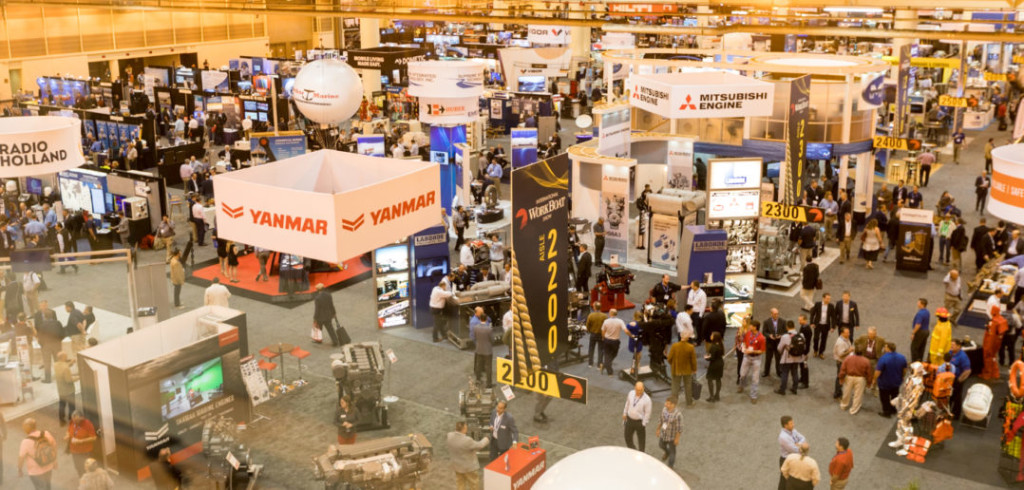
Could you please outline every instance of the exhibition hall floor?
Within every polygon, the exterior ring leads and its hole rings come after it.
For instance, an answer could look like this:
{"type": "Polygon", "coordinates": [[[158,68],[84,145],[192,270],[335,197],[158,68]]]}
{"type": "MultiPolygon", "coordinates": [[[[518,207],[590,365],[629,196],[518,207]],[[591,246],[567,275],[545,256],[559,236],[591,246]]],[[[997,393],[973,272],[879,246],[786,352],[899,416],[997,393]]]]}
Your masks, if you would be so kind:
{"type": "MultiPolygon", "coordinates": [[[[684,427],[676,468],[692,488],[704,489],[772,488],[777,480],[779,416],[790,414],[811,445],[810,456],[816,459],[825,474],[837,436],[849,437],[856,460],[849,488],[903,488],[915,481],[919,488],[983,489],[996,487],[972,481],[972,475],[997,471],[998,435],[986,434],[983,442],[971,440],[980,462],[954,475],[874,456],[892,428],[893,420],[880,418],[878,398],[867,396],[863,410],[856,417],[840,410],[830,396],[835,369],[833,360],[811,360],[811,388],[795,396],[779,396],[771,392],[779,385],[775,378],[762,382],[760,403],[751,406],[747,396],[734,393],[735,360],[727,358],[721,403],[711,404],[703,400],[683,411],[684,427]]],[[[330,345],[313,345],[308,339],[313,310],[311,302],[289,309],[235,295],[229,304],[247,313],[250,353],[275,342],[293,342],[313,352],[303,363],[307,385],[260,406],[259,411],[271,419],[254,423],[246,432],[256,462],[266,466],[259,488],[318,488],[309,460],[335,441],[334,414],[336,391],[329,367],[330,345]]],[[[390,406],[390,429],[358,434],[360,440],[422,431],[434,445],[435,458],[422,486],[427,489],[456,488],[444,438],[459,418],[458,395],[472,371],[472,353],[422,341],[426,331],[383,334],[375,324],[373,281],[365,280],[333,293],[340,317],[354,341],[377,340],[397,354],[384,390],[400,398],[390,406]]],[[[623,445],[621,414],[629,383],[601,376],[597,370],[576,364],[566,369],[593,379],[588,406],[555,400],[548,408],[549,424],[532,422],[534,395],[519,392],[508,408],[516,419],[523,439],[537,434],[552,464],[575,451],[599,445],[623,445]]],[[[824,273],[824,289],[836,296],[849,289],[860,306],[863,326],[877,325],[881,336],[896,342],[901,352],[908,353],[916,297],[925,296],[934,305],[941,304],[943,267],[930,272],[925,280],[894,275],[892,261],[866,271],[861,260],[841,265],[834,262],[824,273]]],[[[46,274],[50,290],[40,295],[55,305],[70,299],[124,315],[128,310],[126,275],[122,265],[84,266],[78,275],[46,274]]],[[[949,190],[962,206],[968,229],[976,226],[979,215],[973,211],[973,180],[983,166],[982,145],[990,133],[1003,144],[1008,135],[991,130],[975,136],[960,165],[947,164],[932,176],[931,185],[923,190],[926,204],[932,207],[943,190],[949,190]]],[[[10,420],[4,445],[4,489],[31,489],[28,479],[16,477],[17,446],[22,437],[19,420],[10,420]]],[[[800,298],[755,292],[756,318],[767,318],[770,307],[779,307],[784,318],[795,318],[800,311],[800,298]]],[[[62,455],[53,488],[75,488],[76,476],[69,457],[62,455]]],[[[639,303],[658,276],[639,272],[630,299],[639,303]]],[[[186,308],[202,305],[203,288],[187,283],[181,294],[186,308]]],[[[43,428],[58,433],[55,404],[36,412],[43,428]]],[[[142,263],[164,261],[163,250],[139,252],[142,263]]],[[[652,427],[647,433],[647,453],[660,456],[652,427]]],[[[959,326],[954,334],[980,339],[982,332],[959,326]]],[[[199,248],[197,263],[213,258],[213,248],[199,248]]],[[[656,418],[668,393],[654,395],[656,418]]],[[[294,359],[286,360],[290,380],[296,373],[294,359]]],[[[973,274],[972,255],[963,258],[969,274],[973,274]]],[[[994,419],[987,432],[1000,431],[1000,420],[994,419]]],[[[122,482],[118,488],[150,487],[122,482]]],[[[616,363],[624,367],[627,357],[621,352],[616,363]]],[[[951,448],[959,444],[956,436],[945,444],[951,448]]],[[[998,481],[998,477],[986,475],[981,481],[998,481]]],[[[956,426],[957,433],[977,430],[956,426]]],[[[193,463],[204,464],[200,455],[193,463]]]]}

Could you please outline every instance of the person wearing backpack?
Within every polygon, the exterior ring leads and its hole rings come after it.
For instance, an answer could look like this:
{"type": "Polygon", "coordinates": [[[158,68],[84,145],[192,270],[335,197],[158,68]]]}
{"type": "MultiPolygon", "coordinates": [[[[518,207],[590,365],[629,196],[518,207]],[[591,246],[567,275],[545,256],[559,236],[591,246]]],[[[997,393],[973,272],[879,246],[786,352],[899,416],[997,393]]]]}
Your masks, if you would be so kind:
{"type": "Polygon", "coordinates": [[[797,329],[795,324],[791,321],[786,321],[786,333],[781,337],[777,349],[780,355],[781,379],[781,384],[779,389],[774,392],[780,395],[785,395],[788,380],[792,379],[792,384],[790,390],[791,394],[796,394],[799,382],[799,366],[806,361],[806,356],[808,352],[808,341],[797,329]]]}
{"type": "Polygon", "coordinates": [[[969,242],[963,220],[958,218],[956,221],[956,226],[952,232],[950,238],[951,243],[952,261],[951,267],[954,269],[960,270],[962,267],[961,255],[967,250],[969,242]]]}
{"type": "Polygon", "coordinates": [[[35,490],[50,490],[52,473],[58,467],[56,439],[46,430],[38,430],[35,418],[26,418],[21,427],[27,436],[22,440],[19,451],[18,470],[19,478],[27,472],[35,490]]]}

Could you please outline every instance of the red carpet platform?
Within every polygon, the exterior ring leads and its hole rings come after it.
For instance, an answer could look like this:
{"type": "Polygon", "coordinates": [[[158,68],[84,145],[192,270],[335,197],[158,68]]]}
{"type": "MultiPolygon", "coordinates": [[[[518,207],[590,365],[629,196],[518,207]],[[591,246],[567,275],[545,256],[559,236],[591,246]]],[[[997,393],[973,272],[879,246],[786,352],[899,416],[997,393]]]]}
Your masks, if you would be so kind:
{"type": "MultiPolygon", "coordinates": [[[[279,277],[276,267],[271,270],[269,281],[255,281],[259,268],[255,254],[240,256],[237,277],[240,282],[232,283],[221,273],[219,264],[216,259],[195,265],[187,279],[189,283],[205,287],[211,285],[213,277],[218,277],[223,285],[228,287],[232,294],[270,303],[279,303],[283,306],[297,306],[302,303],[313,299],[316,284],[323,283],[326,289],[333,291],[355,283],[372,276],[372,271],[369,254],[351,259],[341,264],[341,271],[336,268],[328,272],[310,272],[308,286],[305,290],[290,293],[279,291],[279,277]]],[[[277,255],[273,255],[271,259],[276,260],[277,255]]]]}

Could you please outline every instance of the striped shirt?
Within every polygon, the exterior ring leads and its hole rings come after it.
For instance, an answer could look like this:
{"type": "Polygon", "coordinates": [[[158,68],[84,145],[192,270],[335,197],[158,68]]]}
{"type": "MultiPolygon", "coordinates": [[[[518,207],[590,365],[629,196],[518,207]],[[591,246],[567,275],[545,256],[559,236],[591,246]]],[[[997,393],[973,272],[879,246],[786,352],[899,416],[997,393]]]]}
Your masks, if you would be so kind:
{"type": "Polygon", "coordinates": [[[682,418],[681,414],[677,408],[670,413],[667,408],[663,408],[660,420],[660,441],[674,441],[676,436],[682,430],[682,418]]]}

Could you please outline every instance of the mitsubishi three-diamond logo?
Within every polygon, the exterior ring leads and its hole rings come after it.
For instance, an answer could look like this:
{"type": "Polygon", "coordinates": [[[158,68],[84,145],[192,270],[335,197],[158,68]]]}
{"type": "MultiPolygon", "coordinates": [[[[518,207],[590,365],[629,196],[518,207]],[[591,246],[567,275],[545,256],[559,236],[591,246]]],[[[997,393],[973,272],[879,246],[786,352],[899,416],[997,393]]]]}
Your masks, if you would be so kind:
{"type": "Polygon", "coordinates": [[[222,211],[229,217],[235,219],[240,218],[244,213],[244,206],[239,206],[235,208],[230,207],[226,203],[222,203],[222,211]]]}
{"type": "Polygon", "coordinates": [[[685,98],[685,102],[681,105],[679,109],[682,110],[695,110],[697,109],[696,105],[692,103],[692,99],[691,95],[687,95],[685,98]]]}
{"type": "Polygon", "coordinates": [[[353,220],[347,220],[343,218],[341,221],[342,225],[341,226],[343,230],[350,231],[356,231],[364,224],[365,220],[365,212],[353,220]]]}

